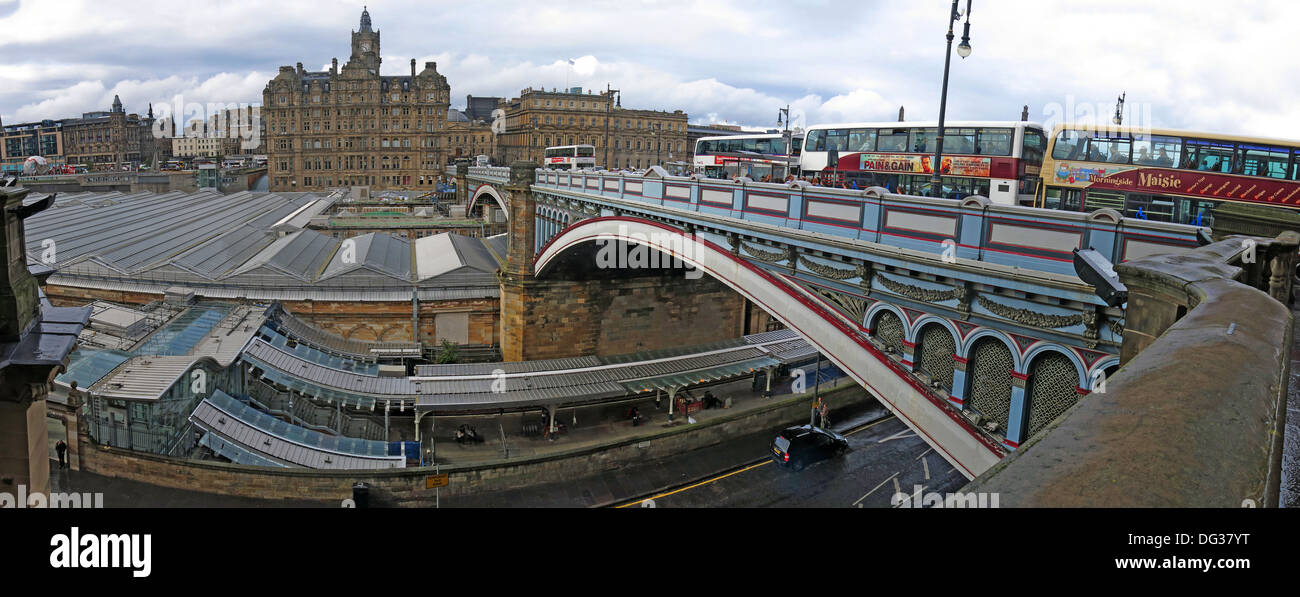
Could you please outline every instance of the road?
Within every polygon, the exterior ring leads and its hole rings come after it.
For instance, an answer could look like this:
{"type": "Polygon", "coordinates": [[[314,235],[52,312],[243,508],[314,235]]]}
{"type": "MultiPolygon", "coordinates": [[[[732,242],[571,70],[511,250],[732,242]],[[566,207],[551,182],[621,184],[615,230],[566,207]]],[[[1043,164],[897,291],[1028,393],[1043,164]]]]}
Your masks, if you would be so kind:
{"type": "Polygon", "coordinates": [[[925,494],[955,492],[968,481],[896,417],[891,417],[846,433],[851,449],[845,456],[815,463],[798,474],[778,466],[770,459],[746,465],[687,486],[622,504],[618,507],[784,507],[892,507],[891,498],[897,492],[913,495],[919,485],[925,494]]]}

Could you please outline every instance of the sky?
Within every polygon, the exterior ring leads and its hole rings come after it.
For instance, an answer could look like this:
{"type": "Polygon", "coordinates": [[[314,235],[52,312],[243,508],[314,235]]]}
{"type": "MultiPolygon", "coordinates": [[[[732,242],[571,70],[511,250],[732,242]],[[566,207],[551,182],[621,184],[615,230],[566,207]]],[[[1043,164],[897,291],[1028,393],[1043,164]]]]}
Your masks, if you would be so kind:
{"type": "MultiPolygon", "coordinates": [[[[778,110],[790,104],[795,125],[896,119],[900,105],[909,121],[936,120],[938,116],[950,2],[946,0],[718,0],[516,1],[368,0],[373,26],[381,32],[383,75],[409,74],[409,60],[435,61],[452,86],[452,107],[463,107],[465,95],[515,97],[526,87],[621,88],[624,107],[686,111],[694,124],[725,123],[776,129],[778,110]]],[[[1126,93],[1126,124],[1300,139],[1300,54],[1290,47],[1297,32],[1287,0],[1236,2],[1185,0],[974,0],[969,18],[972,54],[963,60],[953,52],[947,106],[948,120],[1017,120],[1026,104],[1031,120],[1050,125],[1063,120],[1111,119],[1118,95],[1126,93]]],[[[7,123],[75,117],[86,111],[105,110],[119,94],[128,112],[145,113],[148,103],[260,103],[263,88],[280,66],[302,62],[309,71],[327,69],[331,58],[349,59],[351,31],[358,28],[362,4],[332,0],[216,0],[212,1],[0,0],[0,51],[7,61],[0,71],[0,117],[7,123]]]]}

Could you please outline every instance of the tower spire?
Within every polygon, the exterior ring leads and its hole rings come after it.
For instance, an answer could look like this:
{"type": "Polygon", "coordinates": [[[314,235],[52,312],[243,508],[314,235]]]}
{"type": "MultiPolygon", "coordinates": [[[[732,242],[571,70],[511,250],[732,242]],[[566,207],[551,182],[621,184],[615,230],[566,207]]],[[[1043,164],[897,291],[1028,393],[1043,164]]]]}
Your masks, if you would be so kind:
{"type": "Polygon", "coordinates": [[[370,16],[368,12],[368,7],[363,6],[363,11],[360,20],[360,32],[372,32],[372,25],[370,16]]]}

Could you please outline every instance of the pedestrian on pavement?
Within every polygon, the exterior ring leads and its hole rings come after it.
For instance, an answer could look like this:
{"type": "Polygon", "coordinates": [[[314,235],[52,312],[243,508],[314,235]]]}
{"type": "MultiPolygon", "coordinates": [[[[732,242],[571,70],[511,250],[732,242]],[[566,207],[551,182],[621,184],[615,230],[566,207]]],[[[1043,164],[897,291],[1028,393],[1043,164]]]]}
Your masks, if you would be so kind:
{"type": "Polygon", "coordinates": [[[67,445],[63,440],[59,440],[55,447],[59,463],[59,469],[66,468],[66,457],[67,445]]]}

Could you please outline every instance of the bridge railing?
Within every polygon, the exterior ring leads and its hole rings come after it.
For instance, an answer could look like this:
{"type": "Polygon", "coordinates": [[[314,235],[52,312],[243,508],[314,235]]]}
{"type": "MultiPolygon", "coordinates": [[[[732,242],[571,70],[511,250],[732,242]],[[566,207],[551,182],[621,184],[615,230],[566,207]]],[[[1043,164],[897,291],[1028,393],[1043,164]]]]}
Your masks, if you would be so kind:
{"type": "MultiPolygon", "coordinates": [[[[468,168],[468,172],[471,177],[488,180],[493,182],[504,183],[508,180],[509,174],[509,167],[473,166],[468,168]]],[[[454,167],[451,171],[454,175],[454,167]]]]}
{"type": "Polygon", "coordinates": [[[1216,507],[1277,506],[1294,326],[1289,307],[1299,235],[1289,231],[1273,240],[1235,237],[1182,254],[1148,257],[1115,267],[1130,291],[1122,368],[1108,379],[1094,384],[1093,392],[1019,447],[1016,452],[976,479],[963,491],[997,493],[1003,506],[1201,506],[1216,507]]]}
{"type": "MultiPolygon", "coordinates": [[[[719,216],[885,244],[906,249],[1056,273],[1074,275],[1072,249],[1095,248],[1114,263],[1193,248],[1199,245],[1195,227],[1127,218],[1108,208],[1088,214],[994,204],[980,196],[958,200],[898,195],[878,187],[862,190],[835,189],[798,182],[786,184],[719,180],[697,177],[674,177],[656,167],[645,174],[537,169],[536,185],[544,189],[582,193],[719,216]]],[[[504,182],[508,168],[470,168],[470,176],[493,182],[504,182]]]]}

